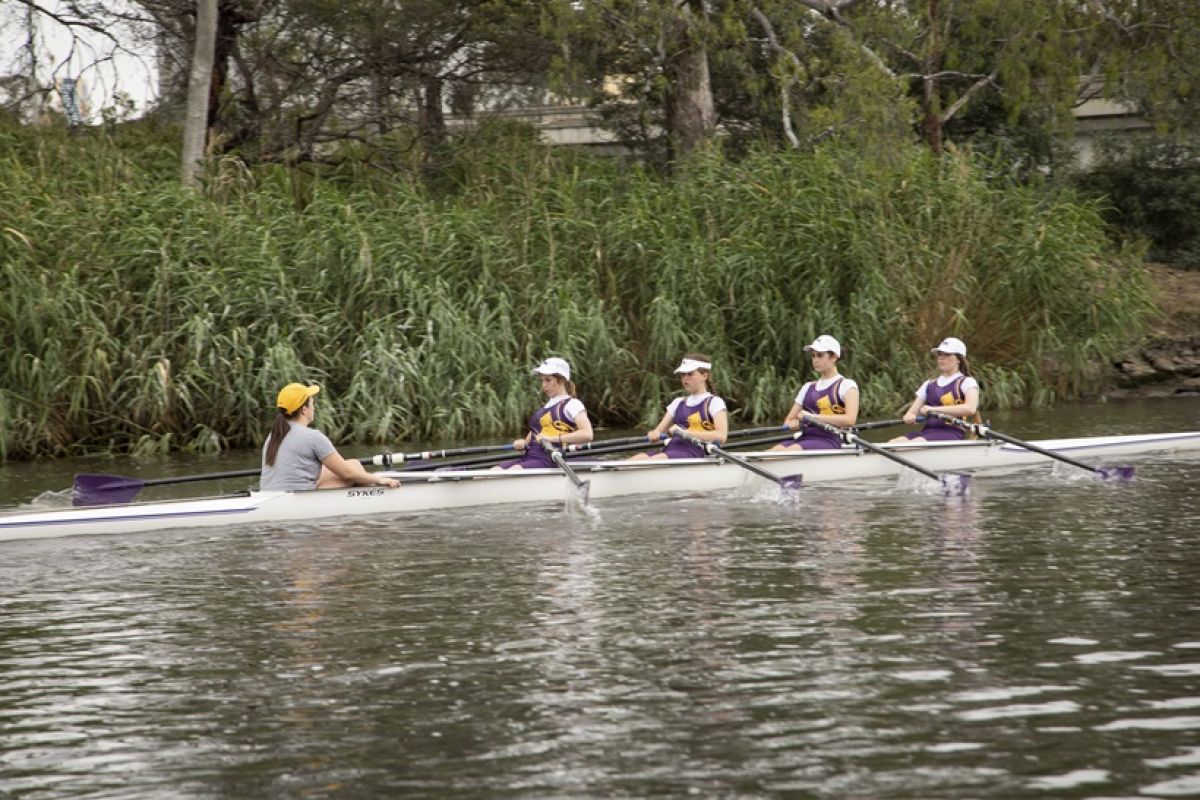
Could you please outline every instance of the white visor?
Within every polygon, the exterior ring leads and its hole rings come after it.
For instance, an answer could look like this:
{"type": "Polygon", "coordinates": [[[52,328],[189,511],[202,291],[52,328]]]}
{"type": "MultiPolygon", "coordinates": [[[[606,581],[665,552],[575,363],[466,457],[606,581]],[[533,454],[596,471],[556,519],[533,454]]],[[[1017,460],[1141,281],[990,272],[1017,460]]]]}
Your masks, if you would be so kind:
{"type": "Polygon", "coordinates": [[[710,362],[696,360],[689,358],[684,358],[679,365],[674,371],[676,373],[687,373],[702,369],[703,370],[711,371],[712,366],[710,362]]]}

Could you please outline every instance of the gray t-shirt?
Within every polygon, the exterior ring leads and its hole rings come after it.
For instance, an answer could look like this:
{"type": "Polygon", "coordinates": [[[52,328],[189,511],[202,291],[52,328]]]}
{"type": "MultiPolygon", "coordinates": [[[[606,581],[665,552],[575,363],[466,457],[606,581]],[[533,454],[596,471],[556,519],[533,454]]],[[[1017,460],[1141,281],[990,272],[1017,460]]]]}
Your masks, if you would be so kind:
{"type": "Polygon", "coordinates": [[[317,430],[290,422],[290,430],[281,443],[273,466],[266,466],[265,461],[266,449],[270,442],[269,436],[263,447],[263,464],[259,487],[263,491],[289,491],[314,489],[321,472],[321,461],[336,451],[328,437],[317,430]]]}

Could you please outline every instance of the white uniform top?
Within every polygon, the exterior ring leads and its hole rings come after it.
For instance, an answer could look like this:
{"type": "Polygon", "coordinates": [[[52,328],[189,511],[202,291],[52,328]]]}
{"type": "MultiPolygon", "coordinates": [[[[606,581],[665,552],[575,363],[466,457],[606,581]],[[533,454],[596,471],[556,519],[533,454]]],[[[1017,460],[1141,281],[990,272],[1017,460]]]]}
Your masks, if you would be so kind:
{"type": "Polygon", "coordinates": [[[726,405],[722,398],[714,396],[709,391],[698,395],[690,395],[683,397],[676,398],[666,407],[666,414],[673,416],[680,402],[685,402],[688,408],[692,408],[697,407],[709,397],[713,398],[709,408],[709,413],[714,420],[719,412],[726,410],[726,405]]]}
{"type": "MultiPolygon", "coordinates": [[[[945,387],[963,375],[957,371],[952,375],[948,376],[939,375],[936,379],[937,387],[945,387]]],[[[979,389],[979,383],[972,377],[966,377],[963,381],[960,387],[964,397],[970,389],[979,389]]],[[[927,380],[920,385],[915,394],[918,397],[924,398],[926,390],[931,381],[927,380]]]]}
{"type": "MultiPolygon", "coordinates": [[[[844,402],[846,393],[851,389],[858,389],[857,383],[851,379],[845,378],[840,375],[836,375],[831,378],[826,379],[822,378],[814,382],[818,391],[826,389],[834,382],[840,379],[843,381],[838,390],[838,400],[844,402]]],[[[809,387],[813,385],[814,381],[809,381],[802,386],[794,401],[797,406],[803,406],[803,401],[809,387]]]]}
{"type": "Polygon", "coordinates": [[[576,398],[571,398],[567,393],[563,393],[549,399],[543,404],[543,409],[555,405],[563,400],[568,400],[562,410],[563,415],[569,422],[574,423],[577,416],[581,413],[586,411],[584,404],[576,398]]]}

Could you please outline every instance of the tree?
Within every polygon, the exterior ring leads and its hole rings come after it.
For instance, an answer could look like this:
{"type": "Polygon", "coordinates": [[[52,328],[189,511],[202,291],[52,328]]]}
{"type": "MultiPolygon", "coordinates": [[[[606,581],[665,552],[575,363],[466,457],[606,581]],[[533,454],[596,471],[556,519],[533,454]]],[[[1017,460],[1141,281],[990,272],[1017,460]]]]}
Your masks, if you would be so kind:
{"type": "Polygon", "coordinates": [[[0,32],[10,38],[15,34],[21,43],[0,66],[0,71],[9,73],[0,84],[3,94],[2,107],[19,119],[27,121],[42,119],[55,92],[61,94],[66,115],[72,125],[82,123],[89,97],[73,95],[74,91],[85,86],[107,91],[95,110],[111,113],[111,106],[125,106],[129,100],[110,88],[117,57],[143,60],[135,46],[139,35],[137,22],[100,0],[16,0],[8,5],[0,4],[0,32]],[[71,105],[82,113],[73,115],[71,105]]]}
{"type": "Polygon", "coordinates": [[[209,97],[212,83],[217,30],[217,0],[196,0],[195,44],[190,73],[182,150],[181,178],[185,185],[198,185],[197,177],[204,155],[209,116],[209,97]]]}
{"type": "Polygon", "coordinates": [[[560,56],[555,65],[559,84],[566,94],[583,93],[625,140],[654,149],[661,149],[670,160],[704,145],[715,136],[717,120],[710,68],[710,44],[717,31],[712,18],[720,12],[720,4],[704,0],[601,0],[584,4],[560,0],[547,5],[547,27],[559,44],[560,56]]]}

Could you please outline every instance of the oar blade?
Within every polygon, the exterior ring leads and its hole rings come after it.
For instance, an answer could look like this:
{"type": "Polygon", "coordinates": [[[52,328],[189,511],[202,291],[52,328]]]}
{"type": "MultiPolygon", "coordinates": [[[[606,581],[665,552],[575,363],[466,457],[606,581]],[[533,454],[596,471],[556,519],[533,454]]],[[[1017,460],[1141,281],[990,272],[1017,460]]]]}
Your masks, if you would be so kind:
{"type": "Polygon", "coordinates": [[[76,474],[72,492],[72,505],[77,506],[104,505],[129,503],[145,485],[143,481],[119,476],[99,474],[76,474]]]}
{"type": "Polygon", "coordinates": [[[954,473],[944,473],[938,475],[938,480],[943,492],[947,496],[966,496],[969,492],[971,481],[971,476],[966,474],[954,473]]]}
{"type": "Polygon", "coordinates": [[[1095,469],[1095,473],[1097,477],[1104,480],[1127,481],[1133,480],[1135,472],[1134,466],[1100,466],[1095,469]]]}
{"type": "Polygon", "coordinates": [[[795,474],[778,477],[778,482],[780,487],[785,490],[797,490],[802,487],[803,475],[799,473],[795,474]]]}

